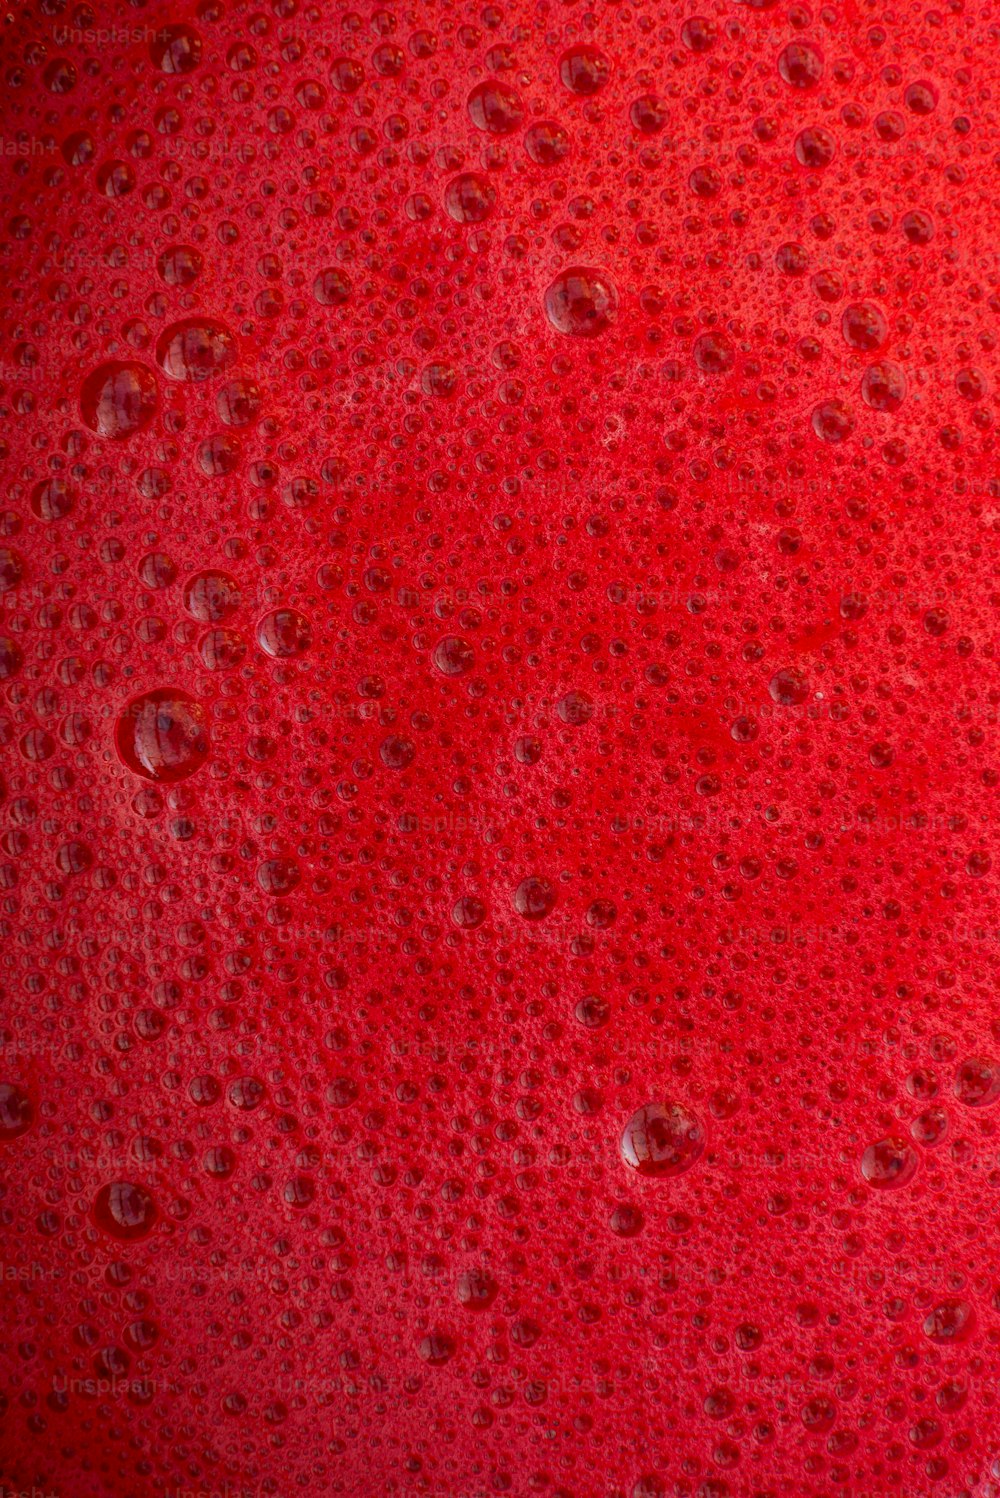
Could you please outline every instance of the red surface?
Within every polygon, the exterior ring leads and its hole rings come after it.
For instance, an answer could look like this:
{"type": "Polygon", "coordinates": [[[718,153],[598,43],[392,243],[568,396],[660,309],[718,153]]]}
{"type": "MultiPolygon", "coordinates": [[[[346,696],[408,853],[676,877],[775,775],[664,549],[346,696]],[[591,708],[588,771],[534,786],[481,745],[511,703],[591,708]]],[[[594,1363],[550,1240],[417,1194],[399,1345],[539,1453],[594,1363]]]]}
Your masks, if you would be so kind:
{"type": "Polygon", "coordinates": [[[364,1498],[758,1498],[990,1498],[1000,1492],[1000,1334],[996,820],[1000,489],[996,468],[998,24],[988,6],[674,7],[431,4],[351,13],[288,0],[258,8],[207,0],[200,7],[96,12],[49,3],[5,16],[0,284],[2,889],[3,1483],[69,1498],[161,1498],[169,1492],[364,1498]]]}

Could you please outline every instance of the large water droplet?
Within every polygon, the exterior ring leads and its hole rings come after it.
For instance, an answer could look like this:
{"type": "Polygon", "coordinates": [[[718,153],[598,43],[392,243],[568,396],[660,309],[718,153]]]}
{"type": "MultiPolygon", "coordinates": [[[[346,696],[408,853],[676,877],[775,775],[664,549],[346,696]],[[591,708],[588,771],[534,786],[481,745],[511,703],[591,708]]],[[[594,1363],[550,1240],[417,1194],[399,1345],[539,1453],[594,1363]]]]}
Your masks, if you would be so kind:
{"type": "Polygon", "coordinates": [[[104,1233],[123,1241],[134,1241],[147,1236],[155,1224],[157,1213],[153,1198],[144,1187],[127,1181],[117,1181],[102,1187],[95,1198],[93,1211],[96,1224],[104,1233]]]}
{"type": "Polygon", "coordinates": [[[477,224],[486,220],[491,214],[496,198],[495,189],[489,181],[478,173],[464,173],[452,179],[445,192],[445,207],[450,217],[456,222],[462,224],[477,224]]]}
{"type": "Polygon", "coordinates": [[[80,405],[83,422],[95,433],[110,440],[123,440],[147,426],[156,414],[158,396],[155,378],[151,371],[140,363],[110,362],[101,365],[86,378],[81,389],[80,405]]]}
{"type": "Polygon", "coordinates": [[[769,684],[769,694],[775,704],[788,707],[801,705],[808,700],[810,690],[808,682],[800,670],[794,667],[785,667],[776,672],[769,684]]]}
{"type": "Polygon", "coordinates": [[[20,582],[23,576],[23,563],[19,554],[7,547],[0,547],[0,595],[11,592],[20,582]]]}
{"type": "Polygon", "coordinates": [[[210,747],[203,708],[192,696],[176,688],[164,688],[147,692],[133,700],[118,720],[115,736],[116,747],[123,762],[135,774],[160,782],[174,782],[192,775],[206,759],[210,747]]]}
{"type": "Polygon", "coordinates": [[[445,676],[460,676],[472,669],[475,661],[474,651],[468,641],[459,636],[446,636],[439,641],[433,653],[434,666],[445,676]]]}
{"type": "Polygon", "coordinates": [[[481,130],[495,134],[508,134],[517,129],[523,121],[524,110],[519,96],[513,89],[498,80],[490,80],[477,84],[468,97],[468,111],[474,125],[481,130]]]}
{"type": "Polygon", "coordinates": [[[257,641],[263,651],[273,658],[282,659],[294,658],[303,655],[310,646],[312,633],[309,621],[297,611],[292,609],[278,609],[267,614],[259,622],[257,628],[257,641]]]}
{"type": "Polygon", "coordinates": [[[991,1106],[1000,1098],[1000,1069],[995,1062],[981,1057],[975,1057],[964,1061],[956,1072],[953,1089],[956,1099],[967,1106],[980,1108],[991,1106]]]}
{"type": "Polygon", "coordinates": [[[156,360],[168,379],[180,382],[202,382],[222,372],[236,360],[236,345],[233,336],[223,324],[212,320],[189,319],[170,325],[161,335],[156,344],[156,360]]]}
{"type": "Polygon", "coordinates": [[[861,1157],[860,1168],[861,1174],[869,1185],[878,1190],[894,1189],[906,1185],[917,1172],[918,1156],[912,1146],[902,1137],[888,1136],[868,1146],[861,1157]]]}
{"type": "Polygon", "coordinates": [[[227,573],[216,570],[206,570],[196,574],[189,579],[184,591],[184,604],[191,617],[202,623],[211,624],[221,623],[238,610],[241,601],[239,588],[235,580],[227,573]]]}
{"type": "Polygon", "coordinates": [[[860,351],[873,352],[880,348],[885,341],[888,333],[888,327],[885,317],[877,306],[870,302],[849,303],[842,314],[841,325],[842,335],[849,346],[860,351]]]}
{"type": "Polygon", "coordinates": [[[698,1117],[682,1104],[666,1101],[649,1103],[636,1111],[626,1125],[621,1137],[620,1150],[623,1161],[641,1175],[653,1177],[672,1177],[682,1174],[692,1167],[704,1151],[706,1140],[704,1128],[698,1117]]]}
{"type": "Polygon", "coordinates": [[[474,1269],[462,1272],[457,1284],[457,1298],[466,1309],[473,1311],[487,1310],[493,1303],[498,1293],[498,1284],[489,1271],[474,1269]]]}
{"type": "Polygon", "coordinates": [[[545,309],[549,322],[559,332],[572,337],[594,338],[607,330],[616,320],[618,308],[618,296],[616,288],[605,272],[585,266],[572,266],[561,272],[552,282],[545,293],[545,309]]]}
{"type": "Polygon", "coordinates": [[[937,1344],[946,1346],[964,1341],[973,1330],[975,1321],[973,1308],[970,1302],[960,1299],[941,1302],[934,1306],[924,1319],[922,1329],[929,1340],[937,1344]]]}
{"type": "Polygon", "coordinates": [[[34,1114],[28,1093],[22,1086],[12,1083],[0,1083],[0,1141],[13,1139],[23,1134],[30,1128],[34,1114]]]}
{"type": "Polygon", "coordinates": [[[611,71],[610,61],[604,53],[591,46],[581,45],[566,51],[560,59],[559,71],[562,84],[575,94],[586,97],[598,93],[607,82],[611,71]]]}
{"type": "Polygon", "coordinates": [[[778,68],[781,79],[791,87],[798,89],[809,89],[815,87],[821,80],[823,73],[823,59],[819,48],[810,42],[795,41],[788,44],[783,50],[778,59],[778,68]]]}
{"type": "Polygon", "coordinates": [[[514,908],[527,921],[540,921],[550,914],[556,903],[556,892],[549,880],[538,876],[528,876],[518,886],[514,895],[514,908]]]}
{"type": "Polygon", "coordinates": [[[198,65],[202,52],[202,40],[193,28],[184,23],[160,27],[154,34],[150,44],[150,56],[154,65],[165,74],[180,75],[192,72],[198,65]]]}

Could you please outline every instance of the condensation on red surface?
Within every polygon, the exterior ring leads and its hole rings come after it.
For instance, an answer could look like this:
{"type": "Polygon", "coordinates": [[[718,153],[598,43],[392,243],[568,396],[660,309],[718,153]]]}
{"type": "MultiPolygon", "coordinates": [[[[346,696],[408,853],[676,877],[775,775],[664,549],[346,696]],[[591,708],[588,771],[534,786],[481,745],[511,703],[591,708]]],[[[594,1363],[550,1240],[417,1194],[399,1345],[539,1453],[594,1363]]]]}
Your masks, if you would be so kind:
{"type": "Polygon", "coordinates": [[[421,4],[349,11],[296,0],[94,10],[48,0],[3,16],[0,266],[0,733],[4,765],[0,817],[3,1484],[68,1498],[293,1498],[994,1498],[1000,1489],[998,873],[991,862],[998,778],[997,152],[998,18],[990,4],[827,5],[421,4]]]}

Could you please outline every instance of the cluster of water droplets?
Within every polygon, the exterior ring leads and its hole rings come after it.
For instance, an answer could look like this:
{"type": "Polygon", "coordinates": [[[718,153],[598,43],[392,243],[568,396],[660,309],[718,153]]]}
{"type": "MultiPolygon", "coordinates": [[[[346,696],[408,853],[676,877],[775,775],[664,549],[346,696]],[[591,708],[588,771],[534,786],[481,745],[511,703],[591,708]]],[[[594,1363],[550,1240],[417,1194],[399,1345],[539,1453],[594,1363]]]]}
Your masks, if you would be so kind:
{"type": "Polygon", "coordinates": [[[129,1497],[181,1490],[576,1498],[709,1498],[1000,1493],[994,1402],[1000,1328],[994,1226],[1000,1171],[995,877],[996,567],[995,21],[966,5],[897,14],[746,3],[687,9],[468,6],[333,12],[295,0],[106,23],[87,6],[46,0],[5,28],[0,325],[0,747],[0,1141],[10,1320],[4,1362],[12,1485],[129,1497]]]}

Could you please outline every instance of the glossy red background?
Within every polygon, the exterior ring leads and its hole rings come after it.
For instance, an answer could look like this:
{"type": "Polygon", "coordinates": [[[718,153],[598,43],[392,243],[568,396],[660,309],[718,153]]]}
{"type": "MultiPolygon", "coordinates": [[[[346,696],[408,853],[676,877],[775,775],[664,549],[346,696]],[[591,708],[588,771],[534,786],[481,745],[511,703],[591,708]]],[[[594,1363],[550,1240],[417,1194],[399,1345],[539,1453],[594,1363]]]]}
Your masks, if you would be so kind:
{"type": "Polygon", "coordinates": [[[996,630],[997,28],[990,7],[431,5],[350,12],[292,1],[206,4],[98,12],[46,4],[5,18],[2,142],[2,859],[3,1480],[67,1498],[156,1498],[177,1491],[380,1498],[974,1495],[999,1492],[996,1108],[996,630]],[[186,779],[143,778],[118,752],[136,698],[152,690],[195,699],[205,737],[186,779]],[[684,1106],[704,1127],[704,1150],[682,1175],[643,1178],[618,1148],[629,1117],[654,1100],[684,1106]],[[119,442],[97,432],[83,383],[110,359],[146,370],[156,402],[147,425],[119,442]],[[617,306],[596,338],[566,335],[546,316],[546,289],[575,265],[617,306]],[[164,370],[163,332],[189,319],[227,367],[179,381],[164,370]],[[141,1237],[116,1238],[99,1201],[113,1182],[149,1193],[141,1237]],[[289,660],[260,649],[261,621],[278,608],[302,614],[309,645],[289,660]],[[232,578],[239,603],[221,624],[198,617],[190,581],[210,569],[232,578]],[[910,1180],[878,1191],[861,1174],[864,1151],[890,1138],[910,1180]],[[885,320],[881,348],[851,347],[844,312],[864,302],[885,320]],[[524,920],[515,895],[527,878],[548,880],[555,903],[543,920],[524,920]],[[489,118],[467,102],[484,81],[509,95],[489,118]],[[541,121],[559,154],[540,165],[525,142],[541,121]]]}

